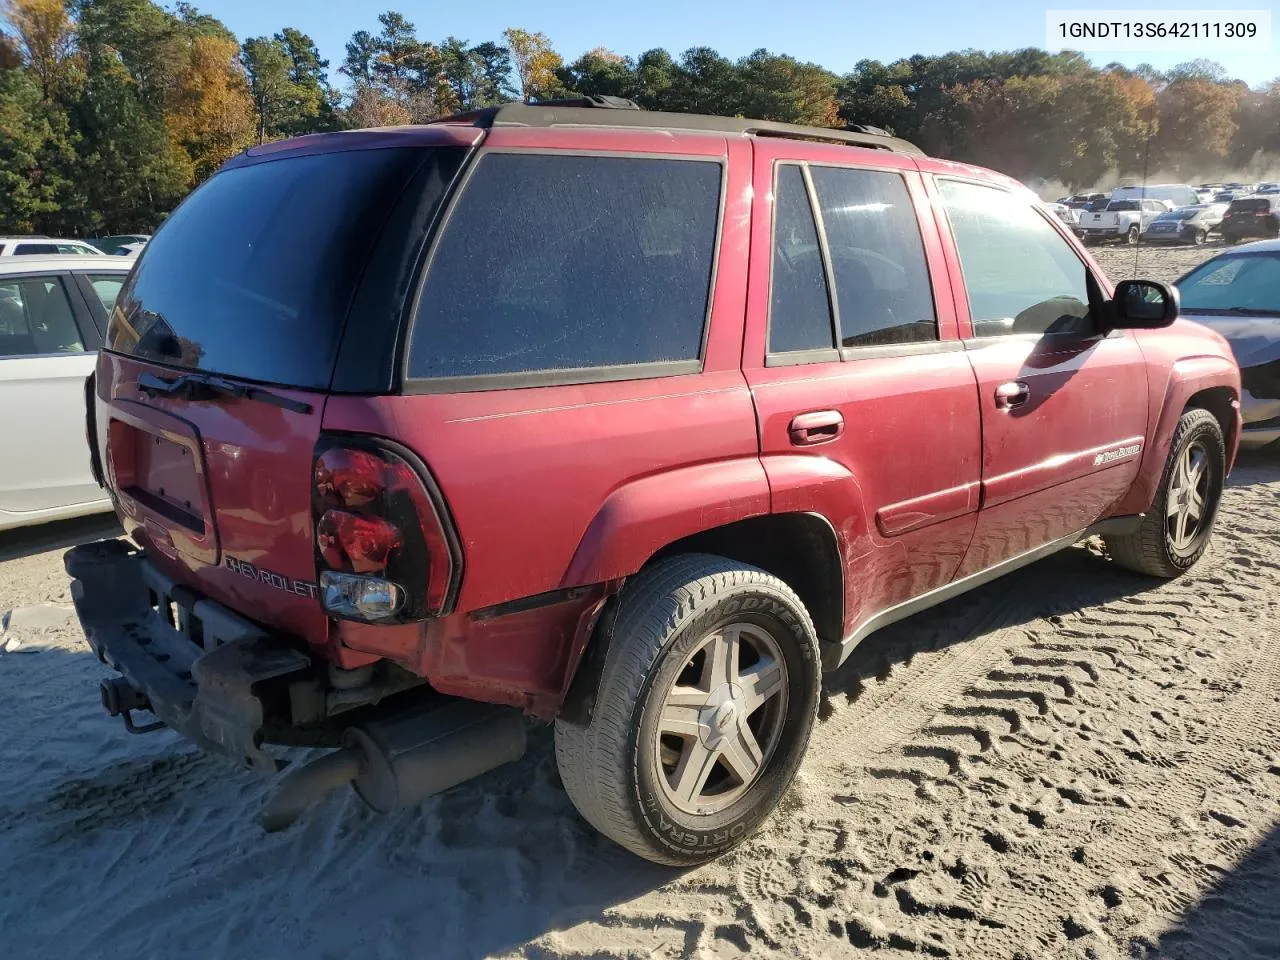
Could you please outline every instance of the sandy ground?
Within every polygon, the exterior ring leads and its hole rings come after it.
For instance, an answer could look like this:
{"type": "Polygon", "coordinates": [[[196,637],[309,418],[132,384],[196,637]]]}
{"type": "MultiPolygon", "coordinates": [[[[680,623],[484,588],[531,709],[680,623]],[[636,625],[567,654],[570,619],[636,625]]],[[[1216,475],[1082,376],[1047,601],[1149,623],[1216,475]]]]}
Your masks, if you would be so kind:
{"type": "MultiPolygon", "coordinates": [[[[89,522],[0,538],[0,610],[7,610],[0,652],[0,944],[6,957],[563,957],[830,957],[882,950],[886,956],[1276,958],[1280,945],[1280,457],[1246,459],[1231,478],[1212,550],[1189,576],[1166,584],[1124,573],[1102,560],[1094,543],[1079,546],[871,638],[829,682],[816,734],[797,785],[764,832],[718,863],[684,873],[645,864],[596,835],[578,819],[558,783],[548,731],[536,732],[526,759],[404,813],[378,818],[347,792],[331,796],[286,834],[263,836],[253,822],[270,783],[190,748],[168,732],[133,738],[101,712],[95,686],[104,674],[70,615],[60,545],[111,532],[109,524],[89,522]]],[[[1148,276],[1186,267],[1164,263],[1145,267],[1148,276]]]]}
{"type": "Polygon", "coordinates": [[[1152,246],[1144,245],[1134,248],[1121,244],[1112,244],[1090,247],[1089,251],[1112,281],[1136,278],[1154,279],[1172,283],[1196,265],[1228,248],[1222,240],[1215,240],[1202,247],[1186,246],[1152,246]]]}

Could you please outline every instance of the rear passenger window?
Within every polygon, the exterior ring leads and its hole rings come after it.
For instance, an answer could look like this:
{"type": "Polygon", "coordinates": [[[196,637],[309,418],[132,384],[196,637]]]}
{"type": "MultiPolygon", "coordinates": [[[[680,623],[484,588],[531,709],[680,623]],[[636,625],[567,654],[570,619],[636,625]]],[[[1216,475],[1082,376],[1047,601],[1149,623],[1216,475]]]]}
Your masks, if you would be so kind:
{"type": "Polygon", "coordinates": [[[13,254],[16,255],[56,255],[58,251],[57,245],[46,243],[23,243],[16,245],[13,254]]]}
{"type": "Polygon", "coordinates": [[[769,353],[784,353],[825,349],[833,350],[835,346],[825,272],[813,214],[801,169],[793,165],[785,165],[778,168],[775,202],[771,303],[769,325],[769,353]]]}
{"type": "MultiPolygon", "coordinates": [[[[698,160],[491,153],[480,160],[450,216],[432,258],[412,331],[407,373],[410,378],[466,377],[696,362],[701,353],[716,240],[722,170],[720,163],[698,160]]],[[[688,372],[668,366],[652,373],[688,372]]]]}
{"type": "Polygon", "coordinates": [[[60,281],[54,278],[25,278],[0,281],[0,358],[9,358],[85,352],[84,346],[66,293],[60,281]]]}
{"type": "Polygon", "coordinates": [[[125,280],[125,274],[111,276],[90,276],[89,280],[103,307],[105,314],[109,316],[113,310],[116,300],[125,280]]]}
{"type": "Polygon", "coordinates": [[[923,244],[915,211],[902,176],[889,172],[815,166],[810,168],[818,199],[833,268],[841,343],[846,347],[909,343],[938,340],[937,323],[923,244]]]}

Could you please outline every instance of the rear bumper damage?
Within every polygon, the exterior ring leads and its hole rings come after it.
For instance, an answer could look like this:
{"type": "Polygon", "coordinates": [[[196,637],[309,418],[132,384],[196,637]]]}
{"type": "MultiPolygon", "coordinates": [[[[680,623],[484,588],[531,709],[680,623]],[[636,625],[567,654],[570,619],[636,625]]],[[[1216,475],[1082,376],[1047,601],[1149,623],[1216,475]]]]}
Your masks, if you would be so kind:
{"type": "Polygon", "coordinates": [[[131,709],[150,710],[162,722],[205,749],[237,758],[266,773],[279,770],[279,762],[263,751],[264,705],[254,688],[263,682],[311,670],[313,660],[220,605],[204,600],[167,577],[123,541],[111,540],[77,546],[66,554],[63,562],[72,580],[72,596],[89,645],[101,661],[117,670],[129,686],[104,680],[103,699],[109,713],[123,715],[132,727],[131,709]]]}
{"type": "Polygon", "coordinates": [[[308,765],[289,772],[261,818],[270,831],[289,826],[306,807],[337,786],[350,782],[370,806],[384,812],[407,806],[521,756],[526,746],[525,721],[517,709],[442,696],[401,670],[380,674],[370,668],[363,685],[334,688],[326,665],[274,634],[168,578],[128,543],[114,540],[76,546],[64,556],[75,605],[88,642],[98,657],[121,675],[102,682],[102,700],[110,715],[120,715],[133,733],[168,726],[204,749],[236,759],[265,774],[279,771],[290,763],[262,749],[268,743],[341,747],[308,765]],[[133,711],[151,711],[157,722],[135,724],[133,711]],[[314,722],[298,725],[299,714],[314,722]]]}

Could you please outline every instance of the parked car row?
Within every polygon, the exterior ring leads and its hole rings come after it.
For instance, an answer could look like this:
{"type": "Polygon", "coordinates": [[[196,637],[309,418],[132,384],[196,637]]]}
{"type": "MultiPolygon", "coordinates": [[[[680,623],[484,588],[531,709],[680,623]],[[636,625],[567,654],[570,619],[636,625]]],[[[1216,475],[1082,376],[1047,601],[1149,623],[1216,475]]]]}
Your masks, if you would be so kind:
{"type": "Polygon", "coordinates": [[[81,240],[58,238],[36,235],[12,236],[0,236],[0,256],[109,255],[136,256],[150,239],[150,235],[134,234],[81,240]]]}
{"type": "Polygon", "coordinates": [[[1280,183],[1266,182],[1257,185],[1227,184],[1217,191],[1205,184],[1198,188],[1174,184],[1117,187],[1110,195],[1080,194],[1051,203],[1046,206],[1071,227],[1085,244],[1122,240],[1132,245],[1141,242],[1202,244],[1216,233],[1229,243],[1280,236],[1280,183]]]}

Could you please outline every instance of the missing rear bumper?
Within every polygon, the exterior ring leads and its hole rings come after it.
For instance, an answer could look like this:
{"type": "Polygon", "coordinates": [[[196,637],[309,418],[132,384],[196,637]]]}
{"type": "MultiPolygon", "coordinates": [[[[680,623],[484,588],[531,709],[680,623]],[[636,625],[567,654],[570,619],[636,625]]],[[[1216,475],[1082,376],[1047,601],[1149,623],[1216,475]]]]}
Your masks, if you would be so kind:
{"type": "Polygon", "coordinates": [[[63,562],[72,580],[72,596],[87,639],[98,658],[118,671],[127,685],[104,687],[103,702],[109,713],[122,715],[132,731],[155,728],[134,725],[132,710],[149,710],[162,722],[203,748],[237,758],[266,773],[280,769],[280,762],[262,750],[264,706],[254,689],[256,684],[312,669],[311,658],[216,603],[199,598],[157,570],[143,555],[122,541],[103,541],[76,547],[66,554],[63,562]]]}

